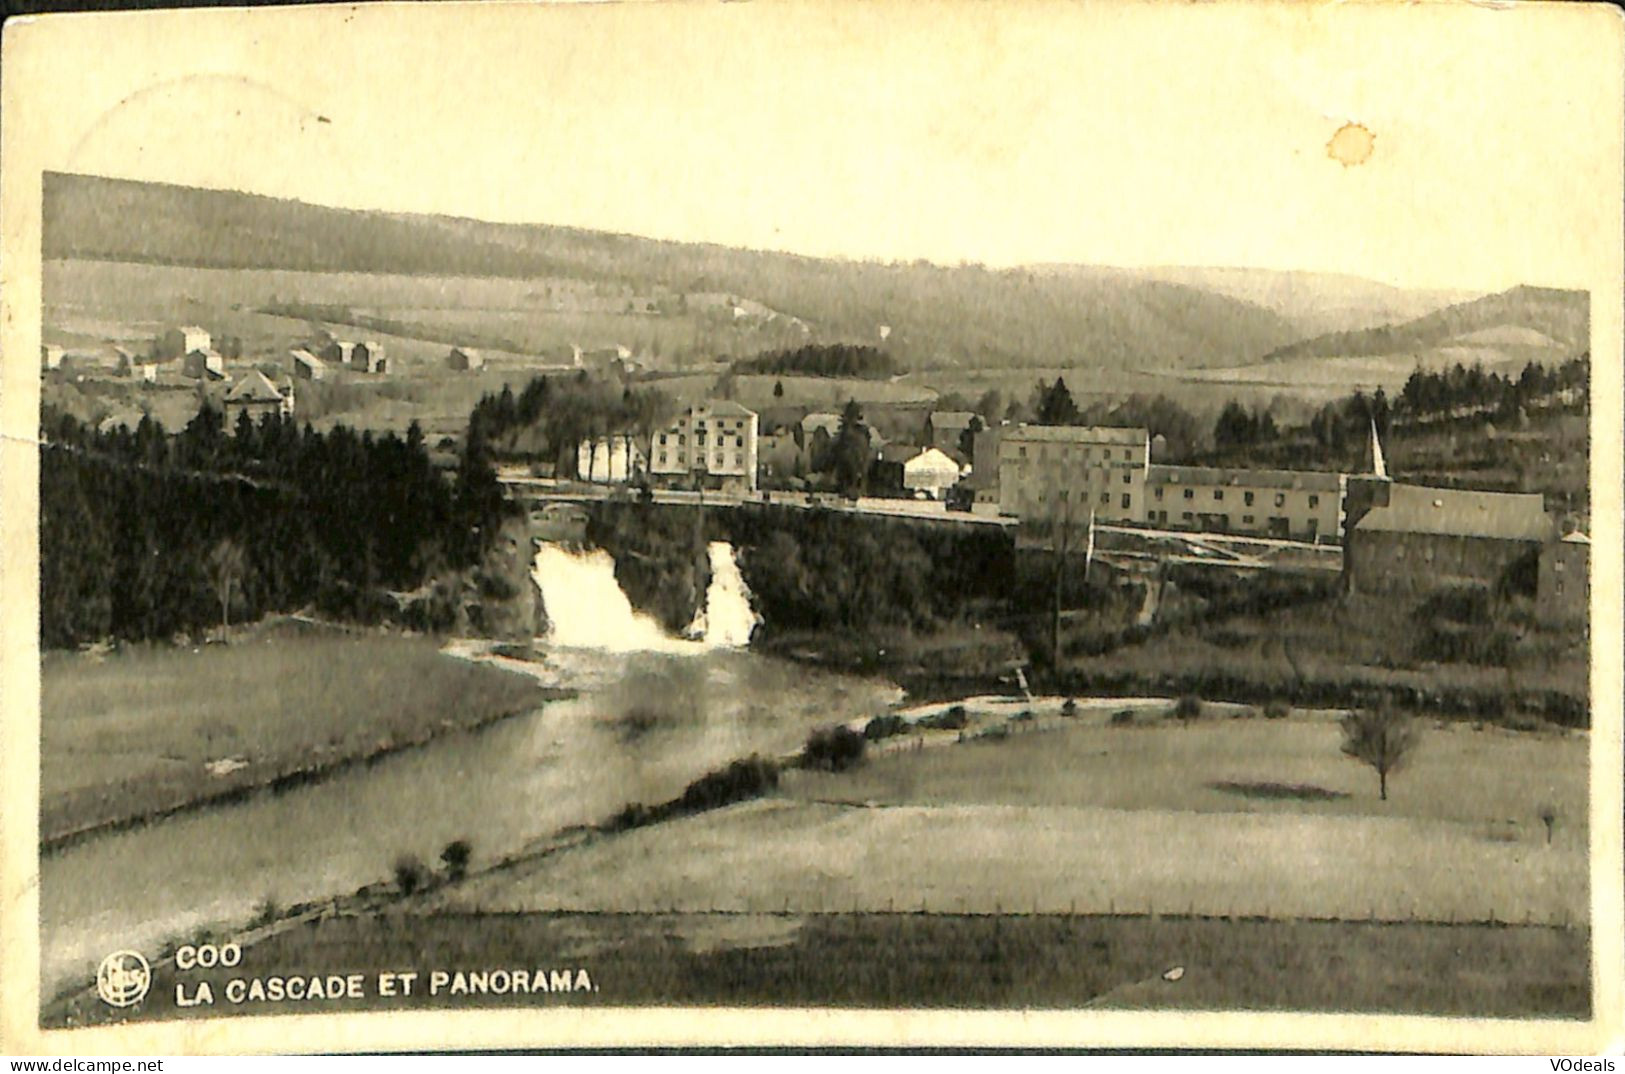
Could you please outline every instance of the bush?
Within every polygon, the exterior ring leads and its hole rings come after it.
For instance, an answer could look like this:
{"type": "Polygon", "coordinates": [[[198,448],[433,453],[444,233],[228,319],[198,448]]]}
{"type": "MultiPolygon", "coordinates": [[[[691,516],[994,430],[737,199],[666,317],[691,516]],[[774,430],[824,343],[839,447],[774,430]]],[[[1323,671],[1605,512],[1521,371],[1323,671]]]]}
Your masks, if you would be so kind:
{"type": "Polygon", "coordinates": [[[1185,694],[1178,699],[1170,713],[1175,718],[1185,723],[1202,718],[1203,713],[1203,704],[1200,698],[1193,694],[1185,694]]]}
{"type": "Polygon", "coordinates": [[[414,855],[402,855],[395,860],[393,867],[394,880],[400,893],[408,896],[425,887],[429,877],[429,872],[420,859],[414,855]]]}
{"type": "Polygon", "coordinates": [[[957,730],[967,727],[969,722],[967,711],[963,705],[954,705],[950,709],[923,717],[917,721],[918,726],[935,729],[957,730]]]}
{"type": "Polygon", "coordinates": [[[863,735],[868,741],[875,741],[905,733],[909,730],[909,723],[901,717],[895,714],[884,714],[873,718],[866,724],[863,735]]]}
{"type": "Polygon", "coordinates": [[[279,918],[282,912],[280,905],[272,895],[266,895],[255,906],[253,914],[249,924],[251,928],[257,928],[271,923],[279,918]]]}
{"type": "Polygon", "coordinates": [[[1109,720],[1109,724],[1114,727],[1131,726],[1136,723],[1136,712],[1132,709],[1119,709],[1112,714],[1109,720]]]}
{"type": "Polygon", "coordinates": [[[1019,712],[1010,717],[1010,722],[1015,723],[1029,723],[1035,721],[1035,715],[1032,710],[1028,709],[1019,712]]]}
{"type": "Polygon", "coordinates": [[[466,874],[472,852],[471,843],[465,839],[458,839],[447,844],[441,852],[440,860],[450,878],[454,880],[461,880],[466,874]]]}
{"type": "MultiPolygon", "coordinates": [[[[701,811],[756,797],[777,786],[779,774],[777,764],[756,754],[747,759],[734,761],[723,769],[709,773],[690,783],[676,804],[679,809],[689,812],[701,811]]],[[[860,756],[863,737],[847,730],[848,734],[860,744],[860,756]]]]}
{"type": "Polygon", "coordinates": [[[1287,718],[1292,713],[1292,706],[1284,700],[1272,699],[1264,705],[1263,714],[1266,719],[1276,720],[1287,718]]]}
{"type": "Polygon", "coordinates": [[[829,771],[842,771],[855,765],[863,759],[867,741],[865,736],[854,732],[844,724],[827,728],[817,729],[810,734],[801,754],[801,765],[805,768],[829,771]]]}
{"type": "Polygon", "coordinates": [[[983,729],[973,737],[974,741],[990,740],[995,741],[1001,741],[1009,738],[1009,727],[1005,725],[994,725],[983,729]]]}
{"type": "Polygon", "coordinates": [[[1078,705],[1075,699],[1067,697],[1061,707],[1061,715],[1067,717],[1076,717],[1078,710],[1078,705]]]}

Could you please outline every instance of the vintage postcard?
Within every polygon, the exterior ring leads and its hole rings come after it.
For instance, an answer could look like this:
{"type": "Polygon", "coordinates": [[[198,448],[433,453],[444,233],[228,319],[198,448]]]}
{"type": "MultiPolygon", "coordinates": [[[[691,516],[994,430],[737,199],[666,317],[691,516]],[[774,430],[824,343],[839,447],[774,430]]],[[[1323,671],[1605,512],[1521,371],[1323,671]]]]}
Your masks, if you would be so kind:
{"type": "Polygon", "coordinates": [[[1621,14],[1608,5],[876,3],[391,4],[39,16],[5,25],[3,79],[3,813],[1,1044],[9,1053],[282,1052],[607,1045],[1214,1047],[1603,1054],[1621,1046],[1621,14]]]}

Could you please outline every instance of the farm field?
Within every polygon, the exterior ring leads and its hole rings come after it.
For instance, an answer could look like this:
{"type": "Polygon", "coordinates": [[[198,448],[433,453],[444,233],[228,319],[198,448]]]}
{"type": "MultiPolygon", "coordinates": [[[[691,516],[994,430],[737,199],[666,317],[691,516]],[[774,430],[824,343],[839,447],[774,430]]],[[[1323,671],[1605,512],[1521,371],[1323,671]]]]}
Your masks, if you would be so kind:
{"type": "MultiPolygon", "coordinates": [[[[1589,1014],[1589,929],[1420,925],[1044,915],[975,916],[898,914],[398,915],[334,918],[287,930],[251,946],[243,959],[260,976],[308,973],[314,965],[375,980],[377,972],[417,969],[420,983],[416,1001],[363,999],[279,1004],[284,1013],[411,1006],[539,1008],[644,1004],[679,1005],[979,1008],[1211,1009],[1394,1012],[1406,1014],[1578,1018],[1589,1014]],[[571,991],[470,997],[442,984],[436,996],[423,995],[429,974],[493,968],[572,971],[571,991]],[[591,989],[575,989],[577,969],[586,969],[591,989]],[[1175,982],[1162,977],[1175,966],[1184,971],[1175,982]]],[[[218,1016],[218,1009],[174,1007],[173,968],[161,964],[139,1018],[218,1016]]],[[[113,1017],[106,1006],[87,994],[51,1005],[46,1024],[91,1025],[113,1017]]]]}
{"type": "Polygon", "coordinates": [[[1155,911],[1268,917],[1574,923],[1587,918],[1586,739],[1434,729],[1380,803],[1373,772],[1339,755],[1336,725],[1324,720],[1293,719],[1136,728],[1071,727],[873,758],[854,771],[834,776],[788,772],[776,796],[683,820],[642,828],[470,881],[445,897],[451,909],[488,912],[598,909],[834,912],[851,909],[1112,914],[1155,911]],[[1537,813],[1549,801],[1560,817],[1550,846],[1537,813]]]}
{"type": "Polygon", "coordinates": [[[102,656],[52,652],[42,661],[41,742],[41,837],[46,840],[92,826],[172,809],[198,798],[259,784],[283,774],[367,755],[456,726],[473,726],[536,706],[548,696],[532,679],[448,657],[429,639],[342,635],[325,637],[284,637],[197,648],[136,647],[102,656]]]}
{"type": "MultiPolygon", "coordinates": [[[[916,378],[899,381],[850,378],[776,375],[741,374],[733,377],[732,398],[742,405],[759,411],[771,407],[808,407],[837,413],[850,398],[862,405],[927,405],[936,399],[938,393],[916,378]],[[775,387],[781,385],[784,390],[783,396],[775,396],[775,387]]],[[[660,377],[648,382],[684,404],[700,401],[710,396],[717,381],[717,374],[660,377]]]]}

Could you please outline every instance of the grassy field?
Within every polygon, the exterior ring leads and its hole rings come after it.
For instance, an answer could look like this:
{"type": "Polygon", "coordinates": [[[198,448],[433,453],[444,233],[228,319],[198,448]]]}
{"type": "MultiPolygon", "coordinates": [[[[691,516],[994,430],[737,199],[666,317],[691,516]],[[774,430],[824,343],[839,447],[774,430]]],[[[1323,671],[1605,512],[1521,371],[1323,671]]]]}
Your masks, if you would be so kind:
{"type": "MultiPolygon", "coordinates": [[[[440,915],[338,918],[292,929],[246,949],[240,971],[180,974],[160,964],[149,998],[127,1016],[142,1019],[369,1009],[663,1005],[1074,1009],[1078,1008],[1348,1011],[1458,1016],[1583,1018],[1589,1014],[1589,929],[1073,916],[841,915],[440,915]],[[210,979],[218,998],[228,978],[314,973],[363,974],[364,998],[283,1003],[179,1009],[173,1003],[177,978],[194,994],[199,980],[210,979]],[[573,980],[569,992],[470,996],[450,993],[451,973],[495,969],[566,970],[573,980]],[[418,972],[414,997],[380,998],[378,973],[418,972]],[[435,969],[449,975],[434,995],[426,994],[435,969]],[[583,969],[591,989],[576,990],[583,969]],[[1183,971],[1174,982],[1162,976],[1176,967],[1183,971]]],[[[122,1017],[88,995],[48,1008],[46,1025],[94,1025],[122,1017]]]]}
{"type": "Polygon", "coordinates": [[[1587,918],[1585,737],[1557,738],[1448,727],[1431,729],[1410,767],[1391,781],[1389,802],[1378,801],[1374,773],[1340,756],[1336,725],[1325,718],[1128,728],[1050,724],[1052,729],[880,756],[840,776],[790,772],[772,798],[628,833],[478,878],[445,896],[453,909],[514,912],[553,909],[794,911],[883,910],[1085,912],[1190,912],[1194,914],[1448,921],[1580,922],[1587,918]],[[1548,802],[1559,818],[1550,846],[1538,814],[1548,802]]]}
{"type": "Polygon", "coordinates": [[[451,728],[471,726],[531,708],[546,696],[532,679],[443,656],[431,639],[367,636],[270,639],[198,648],[134,648],[108,655],[50,653],[42,665],[42,840],[49,841],[79,830],[175,809],[189,802],[399,747],[451,728]]]}

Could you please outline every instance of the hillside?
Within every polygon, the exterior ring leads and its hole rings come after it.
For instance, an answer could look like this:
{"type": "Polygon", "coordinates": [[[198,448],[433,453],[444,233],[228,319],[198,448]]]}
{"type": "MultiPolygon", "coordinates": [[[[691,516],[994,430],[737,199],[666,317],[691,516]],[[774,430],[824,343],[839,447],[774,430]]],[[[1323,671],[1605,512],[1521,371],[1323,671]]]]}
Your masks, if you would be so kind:
{"type": "Polygon", "coordinates": [[[1467,353],[1486,344],[1508,353],[1518,349],[1565,352],[1570,357],[1589,347],[1589,298],[1584,292],[1519,285],[1509,290],[1458,303],[1411,320],[1356,331],[1328,333],[1275,349],[1267,355],[1265,361],[1412,354],[1453,347],[1467,353]]]}
{"type": "Polygon", "coordinates": [[[1179,282],[1124,273],[1061,274],[1027,270],[829,260],[539,225],[496,224],[457,218],[336,209],[249,194],[63,174],[47,174],[44,189],[46,259],[119,262],[212,268],[577,281],[676,305],[701,295],[733,296],[760,304],[814,341],[878,342],[885,332],[885,346],[903,368],[1077,366],[1110,369],[1224,366],[1253,361],[1308,334],[1296,320],[1259,304],[1179,282]]]}

